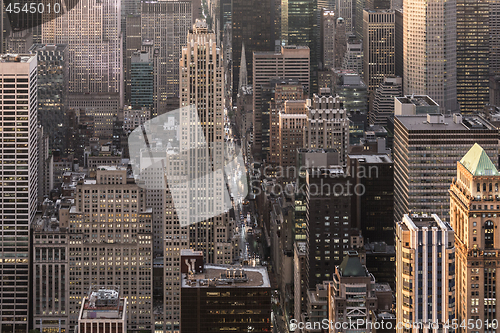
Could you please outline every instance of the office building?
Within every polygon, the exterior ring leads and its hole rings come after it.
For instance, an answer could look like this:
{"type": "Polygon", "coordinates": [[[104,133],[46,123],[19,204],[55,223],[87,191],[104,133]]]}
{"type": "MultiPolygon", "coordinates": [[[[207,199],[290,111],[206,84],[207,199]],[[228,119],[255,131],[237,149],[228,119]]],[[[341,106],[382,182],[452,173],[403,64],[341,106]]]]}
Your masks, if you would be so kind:
{"type": "MultiPolygon", "coordinates": [[[[328,326],[328,333],[349,331],[349,325],[342,329],[335,328],[335,323],[340,322],[355,322],[354,330],[370,332],[374,330],[367,324],[373,322],[376,309],[389,311],[392,306],[392,292],[390,287],[386,284],[380,284],[376,282],[374,277],[360,261],[359,254],[355,251],[349,251],[340,264],[336,266],[332,279],[333,281],[327,285],[328,291],[328,302],[327,306],[329,322],[334,323],[328,326]],[[359,302],[361,297],[365,302],[359,302]]],[[[354,328],[351,324],[350,329],[354,328]]]]}
{"type": "Polygon", "coordinates": [[[347,29],[346,20],[341,17],[336,18],[335,33],[335,39],[334,43],[335,55],[335,63],[334,68],[337,69],[341,68],[346,51],[347,46],[347,42],[349,33],[346,29],[347,29]]]}
{"type": "Polygon", "coordinates": [[[457,49],[456,62],[457,98],[460,105],[460,112],[463,114],[478,114],[489,101],[489,63],[490,47],[489,3],[485,0],[476,0],[472,1],[460,0],[456,0],[456,36],[457,40],[456,51],[457,49]]]}
{"type": "Polygon", "coordinates": [[[489,56],[489,63],[490,73],[489,73],[492,78],[498,77],[500,74],[500,3],[494,0],[488,0],[489,6],[489,47],[490,51],[489,56]]]}
{"type": "MultiPolygon", "coordinates": [[[[255,159],[266,159],[269,152],[269,137],[270,133],[269,118],[269,99],[264,98],[263,94],[264,90],[270,89],[271,83],[271,79],[293,79],[298,81],[304,88],[305,93],[309,94],[310,80],[310,57],[309,48],[304,46],[282,46],[280,52],[253,52],[253,108],[254,112],[253,125],[254,144],[253,149],[255,159]]],[[[272,97],[272,93],[267,96],[272,97]]]]}
{"type": "MultiPolygon", "coordinates": [[[[271,330],[271,286],[266,267],[245,268],[210,265],[203,266],[203,260],[201,272],[188,270],[182,273],[181,308],[182,331],[193,332],[211,332],[215,329],[222,331],[243,331],[250,330],[256,332],[265,332],[271,330]],[[215,303],[217,308],[213,308],[215,303]],[[244,316],[244,320],[240,319],[244,316]]],[[[186,262],[182,262],[181,266],[186,266],[186,262]]],[[[191,264],[192,260],[187,262],[191,264]]]]}
{"type": "Polygon", "coordinates": [[[394,116],[394,147],[393,151],[394,169],[394,198],[395,220],[399,222],[404,214],[426,214],[439,213],[443,220],[448,220],[449,212],[449,201],[448,188],[454,176],[456,167],[456,161],[460,159],[474,143],[480,144],[494,161],[498,158],[498,132],[496,128],[480,116],[468,117],[462,117],[458,113],[452,117],[438,114],[428,114],[420,116],[394,116]],[[423,178],[426,182],[422,183],[423,178]]]}
{"type": "MultiPolygon", "coordinates": [[[[125,32],[125,36],[124,61],[123,61],[125,80],[125,103],[130,103],[131,89],[131,75],[130,77],[131,69],[131,62],[132,54],[142,49],[141,26],[141,15],[139,11],[135,14],[131,14],[126,16],[126,24],[124,32],[125,32]]],[[[140,9],[140,3],[139,6],[140,9]]]]}
{"type": "Polygon", "coordinates": [[[395,241],[396,251],[396,322],[403,324],[402,332],[416,332],[422,330],[430,332],[437,332],[444,329],[443,325],[452,322],[455,318],[455,306],[459,304],[455,299],[455,289],[461,294],[460,287],[455,288],[455,255],[454,232],[448,223],[443,221],[435,214],[429,215],[405,214],[400,222],[396,223],[395,241]]]}
{"type": "Polygon", "coordinates": [[[429,96],[439,104],[442,112],[450,113],[458,111],[457,94],[456,62],[457,56],[457,38],[456,34],[457,18],[456,14],[457,4],[456,0],[449,1],[443,0],[436,1],[431,3],[425,0],[403,0],[403,57],[404,61],[403,92],[406,95],[416,94],[429,96]]]}
{"type": "Polygon", "coordinates": [[[309,103],[307,114],[308,118],[307,126],[305,130],[304,144],[304,148],[317,149],[334,149],[338,152],[340,165],[346,164],[346,155],[348,151],[349,143],[349,119],[345,108],[339,97],[314,95],[313,99],[309,103]]]}
{"type": "Polygon", "coordinates": [[[154,97],[154,69],[153,62],[150,58],[149,54],[145,51],[140,52],[138,51],[133,53],[131,57],[130,78],[130,105],[135,108],[148,108],[153,109],[154,105],[153,95],[154,97]]]}
{"type": "MultiPolygon", "coordinates": [[[[360,254],[364,257],[365,264],[369,272],[373,274],[377,282],[389,284],[393,291],[395,288],[395,258],[396,260],[395,248],[393,245],[389,245],[384,242],[370,242],[365,244],[364,243],[364,248],[359,250],[360,254]]],[[[393,232],[391,244],[394,242],[394,234],[393,232]]],[[[366,238],[367,242],[368,238],[366,238]]]]}
{"type": "Polygon", "coordinates": [[[83,298],[78,320],[78,332],[85,333],[126,333],[128,328],[127,323],[128,308],[130,300],[126,297],[122,297],[120,290],[120,286],[105,285],[99,286],[94,285],[89,289],[88,296],[83,298]]]}
{"type": "Polygon", "coordinates": [[[353,1],[351,0],[336,0],[335,7],[337,18],[342,18],[345,24],[345,31],[346,35],[350,35],[353,31],[353,11],[352,7],[353,5],[353,1]]]}
{"type": "Polygon", "coordinates": [[[317,0],[281,0],[281,39],[282,45],[293,45],[306,46],[310,48],[312,54],[312,43],[314,39],[314,33],[317,33],[316,11],[317,7],[317,0]]]}
{"type": "Polygon", "coordinates": [[[321,19],[321,43],[322,65],[323,69],[335,69],[335,31],[336,19],[334,11],[330,10],[323,9],[321,19]]]}
{"type": "Polygon", "coordinates": [[[318,6],[318,0],[281,0],[281,41],[282,45],[308,46],[310,53],[310,82],[312,91],[317,91],[317,75],[318,67],[322,61],[321,46],[321,29],[320,25],[321,15],[321,10],[318,6]]]}
{"type": "Polygon", "coordinates": [[[353,186],[359,186],[364,189],[363,195],[352,197],[352,220],[357,229],[361,230],[363,237],[367,240],[380,242],[383,241],[391,245],[393,244],[394,227],[393,218],[394,201],[393,188],[393,162],[389,155],[385,154],[376,155],[360,154],[349,154],[347,160],[348,169],[353,179],[353,186]]]}
{"type": "Polygon", "coordinates": [[[0,281],[0,302],[2,306],[0,310],[0,333],[27,332],[30,323],[26,318],[31,318],[32,314],[28,306],[30,277],[29,257],[30,224],[34,221],[35,217],[38,194],[37,107],[37,99],[32,97],[37,95],[36,75],[37,69],[37,58],[33,55],[19,54],[21,55],[4,55],[0,57],[0,74],[3,84],[3,94],[1,94],[4,103],[1,108],[4,116],[10,115],[21,120],[16,123],[8,123],[6,117],[1,123],[3,136],[1,140],[2,146],[0,153],[0,161],[5,171],[12,176],[2,184],[2,197],[9,199],[0,206],[0,213],[2,217],[0,225],[3,232],[0,236],[0,251],[2,260],[0,264],[0,273],[2,277],[0,281]],[[13,93],[7,91],[16,88],[13,93]]]}
{"type": "MultiPolygon", "coordinates": [[[[199,206],[195,212],[191,212],[201,223],[189,224],[190,232],[189,242],[192,248],[203,252],[206,262],[217,263],[220,259],[224,263],[229,263],[233,260],[227,257],[227,251],[217,251],[217,240],[227,239],[225,227],[229,221],[228,212],[218,216],[212,216],[213,212],[218,212],[224,209],[224,202],[225,180],[222,172],[213,172],[210,177],[199,170],[220,170],[224,164],[223,146],[224,142],[224,109],[222,104],[223,98],[223,68],[221,50],[216,44],[216,35],[210,31],[204,21],[197,21],[188,35],[188,46],[183,48],[180,65],[182,94],[181,95],[181,107],[195,105],[197,115],[202,131],[197,130],[190,126],[181,126],[180,135],[188,139],[181,139],[181,149],[187,149],[191,147],[193,140],[198,143],[203,137],[197,137],[203,134],[204,140],[208,140],[206,151],[209,159],[198,156],[189,156],[186,161],[186,166],[197,171],[189,177],[201,176],[214,178],[199,183],[196,188],[191,188],[191,197],[197,199],[210,196],[208,193],[217,193],[209,203],[204,207],[199,206]],[[213,91],[209,92],[205,91],[207,86],[214,86],[213,91]],[[205,67],[208,63],[211,69],[206,73],[205,67]],[[187,56],[193,54],[194,58],[187,56]],[[213,238],[208,235],[212,234],[213,238]]],[[[194,117],[194,112],[188,112],[188,117],[194,117]]]]}
{"type": "Polygon", "coordinates": [[[120,16],[121,12],[120,5],[117,0],[83,0],[78,2],[72,10],[68,11],[67,15],[62,15],[41,25],[42,43],[47,44],[67,44],[68,57],[66,63],[69,69],[68,92],[77,99],[81,95],[99,93],[117,95],[118,105],[123,102],[123,79],[122,75],[123,47],[120,16]]]}
{"type": "Polygon", "coordinates": [[[404,69],[403,52],[403,13],[402,9],[394,9],[395,15],[395,53],[394,51],[395,57],[395,75],[402,78],[404,74],[403,67],[404,69]]]}
{"type": "Polygon", "coordinates": [[[81,318],[81,310],[87,301],[84,297],[93,285],[111,284],[120,286],[121,294],[131,300],[127,318],[129,330],[152,330],[152,209],[146,207],[145,191],[136,184],[132,175],[127,173],[126,167],[111,167],[101,166],[96,169],[95,179],[88,178],[80,179],[76,184],[74,204],[69,211],[69,243],[67,248],[69,259],[69,316],[70,332],[81,318]]]}
{"type": "Polygon", "coordinates": [[[347,41],[346,49],[341,68],[344,70],[351,70],[357,73],[363,77],[363,46],[362,41],[351,38],[347,41]]]}
{"type": "Polygon", "coordinates": [[[385,77],[378,87],[375,92],[371,110],[370,115],[370,124],[385,126],[388,118],[394,115],[394,105],[395,97],[402,96],[402,77],[385,77]]]}
{"type": "Polygon", "coordinates": [[[350,121],[349,128],[349,140],[350,144],[355,144],[359,143],[361,138],[362,138],[367,127],[368,115],[368,94],[367,87],[361,78],[359,74],[351,73],[342,73],[339,78],[339,83],[335,90],[339,98],[347,112],[350,121]]]}
{"type": "Polygon", "coordinates": [[[343,258],[351,247],[351,230],[354,226],[351,216],[351,202],[354,191],[350,177],[345,173],[341,167],[332,167],[330,168],[312,168],[307,170],[306,181],[306,223],[308,227],[308,235],[307,239],[309,260],[308,279],[309,288],[313,289],[316,285],[326,280],[331,280],[334,266],[340,264],[343,258]]]}
{"type": "Polygon", "coordinates": [[[302,313],[306,312],[307,308],[307,295],[309,287],[308,278],[309,263],[308,248],[307,242],[303,241],[296,241],[294,244],[294,315],[295,318],[300,318],[302,313]]]}
{"type": "MultiPolygon", "coordinates": [[[[498,186],[500,175],[497,168],[481,145],[475,144],[456,164],[456,178],[454,178],[450,187],[450,219],[451,225],[455,231],[456,261],[456,312],[458,321],[472,319],[489,323],[485,330],[492,330],[491,322],[499,320],[500,315],[496,301],[496,291],[497,281],[495,272],[498,267],[498,263],[495,259],[499,246],[499,235],[496,229],[499,217],[498,194],[498,186]]],[[[471,332],[471,329],[462,329],[463,332],[471,332]]]]}
{"type": "Polygon", "coordinates": [[[67,245],[69,241],[68,233],[70,201],[59,200],[55,202],[46,199],[42,206],[42,212],[31,226],[31,231],[33,235],[32,251],[33,255],[33,320],[34,328],[40,331],[54,330],[69,331],[69,322],[68,318],[69,308],[69,255],[67,245]]]}
{"type": "Polygon", "coordinates": [[[284,102],[284,106],[278,115],[278,128],[279,128],[277,144],[278,165],[283,178],[290,180],[295,180],[296,176],[294,173],[289,174],[289,170],[295,170],[296,165],[297,149],[302,148],[303,146],[303,133],[308,123],[306,100],[289,100],[284,102]]]}
{"type": "Polygon", "coordinates": [[[353,32],[355,37],[361,40],[363,39],[363,10],[366,9],[374,10],[383,9],[391,9],[391,0],[354,0],[353,3],[354,8],[353,11],[354,15],[353,26],[353,32]]]}
{"type": "Polygon", "coordinates": [[[39,179],[38,186],[38,193],[37,208],[39,208],[43,202],[45,198],[49,197],[50,192],[53,188],[53,155],[49,148],[49,135],[44,132],[44,128],[40,124],[37,128],[38,144],[37,148],[39,156],[38,170],[38,174],[37,179],[39,179]]]}
{"type": "Polygon", "coordinates": [[[61,151],[65,150],[64,130],[62,125],[65,125],[65,111],[68,88],[68,63],[67,45],[60,45],[34,44],[30,49],[30,53],[37,55],[37,60],[38,112],[38,116],[40,123],[44,129],[44,133],[49,134],[49,148],[53,150],[57,149],[61,151]]]}
{"type": "Polygon", "coordinates": [[[197,182],[197,186],[190,186],[189,200],[186,206],[173,205],[172,194],[168,189],[164,192],[165,210],[163,229],[164,241],[164,267],[173,267],[164,271],[164,282],[163,323],[157,329],[175,332],[181,330],[181,309],[180,305],[181,281],[179,258],[182,250],[189,248],[201,252],[207,263],[228,264],[232,262],[233,245],[231,241],[229,216],[225,209],[224,193],[226,192],[224,174],[220,172],[224,164],[223,146],[224,142],[224,114],[223,97],[224,91],[222,50],[217,47],[215,33],[211,32],[204,21],[196,21],[187,37],[187,46],[183,48],[179,66],[180,78],[180,107],[193,106],[182,110],[192,110],[184,115],[189,121],[180,123],[178,129],[180,145],[180,151],[186,151],[194,143],[207,140],[207,145],[199,148],[199,154],[184,156],[179,154],[167,160],[168,177],[187,177],[207,180],[197,182]],[[191,212],[191,219],[182,211],[201,198],[209,196],[213,198],[204,205],[197,205],[195,210],[191,212]],[[207,86],[213,87],[213,91],[205,91],[207,86]],[[191,223],[193,216],[197,219],[195,223],[191,223]],[[182,170],[176,172],[175,168],[182,170]],[[201,72],[206,73],[202,77],[201,72]],[[206,71],[207,65],[210,70],[206,71]]]}
{"type": "Polygon", "coordinates": [[[394,10],[373,10],[367,9],[363,11],[363,68],[364,80],[370,92],[374,91],[386,76],[394,75],[395,71],[394,66],[395,66],[394,47],[395,37],[394,10]]]}
{"type": "MultiPolygon", "coordinates": [[[[299,81],[293,80],[277,80],[271,82],[271,95],[274,91],[274,96],[271,100],[269,108],[270,124],[270,140],[268,160],[271,165],[278,165],[280,162],[280,151],[284,148],[279,144],[280,136],[280,113],[289,113],[285,108],[284,102],[289,101],[302,100],[302,105],[305,109],[305,100],[304,88],[299,81]]],[[[298,144],[302,145],[303,140],[301,139],[298,144]]]]}
{"type": "Polygon", "coordinates": [[[277,0],[268,0],[264,1],[258,0],[232,0],[232,47],[233,51],[232,58],[232,74],[233,100],[236,100],[237,91],[234,87],[238,87],[241,61],[242,56],[241,52],[243,43],[245,44],[248,78],[249,82],[253,82],[253,59],[252,54],[256,52],[271,51],[275,50],[275,40],[279,39],[276,35],[274,20],[276,16],[274,2],[277,0]]]}
{"type": "Polygon", "coordinates": [[[178,108],[178,99],[180,95],[179,86],[179,62],[182,52],[182,48],[186,43],[188,32],[192,26],[192,1],[152,1],[152,2],[141,2],[141,27],[142,49],[148,52],[150,61],[153,60],[154,74],[154,109],[153,113],[160,115],[168,111],[173,110],[178,108]]]}
{"type": "Polygon", "coordinates": [[[364,39],[363,38],[363,10],[368,7],[366,7],[366,0],[354,0],[353,3],[353,8],[354,6],[353,13],[354,18],[353,31],[353,35],[360,40],[364,39]]]}

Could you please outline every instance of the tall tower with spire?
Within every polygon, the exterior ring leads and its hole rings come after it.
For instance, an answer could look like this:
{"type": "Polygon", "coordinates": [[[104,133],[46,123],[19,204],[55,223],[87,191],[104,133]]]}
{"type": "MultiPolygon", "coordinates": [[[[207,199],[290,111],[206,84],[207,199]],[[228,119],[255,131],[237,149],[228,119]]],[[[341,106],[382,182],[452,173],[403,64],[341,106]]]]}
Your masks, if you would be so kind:
{"type": "Polygon", "coordinates": [[[500,262],[497,261],[500,254],[500,232],[497,228],[500,223],[500,195],[499,190],[500,174],[482,147],[476,143],[457,164],[457,176],[453,180],[450,190],[450,219],[451,225],[455,232],[456,261],[456,300],[455,300],[458,323],[472,319],[476,323],[482,322],[484,328],[476,327],[459,327],[459,332],[472,332],[478,330],[487,332],[496,330],[496,324],[500,319],[500,304],[496,300],[496,290],[500,289],[500,284],[496,277],[496,269],[500,267],[500,262]]]}
{"type": "Polygon", "coordinates": [[[248,84],[248,77],[246,59],[245,47],[244,42],[242,43],[241,60],[240,66],[239,77],[238,94],[241,94],[242,87],[246,87],[248,84]]]}

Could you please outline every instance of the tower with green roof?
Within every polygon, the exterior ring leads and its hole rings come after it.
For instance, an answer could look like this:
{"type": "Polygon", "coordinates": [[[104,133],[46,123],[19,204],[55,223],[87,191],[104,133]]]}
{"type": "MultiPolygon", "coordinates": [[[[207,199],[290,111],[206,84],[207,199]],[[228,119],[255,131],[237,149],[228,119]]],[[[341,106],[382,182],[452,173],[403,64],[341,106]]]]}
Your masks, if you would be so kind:
{"type": "MultiPolygon", "coordinates": [[[[450,189],[450,223],[455,232],[456,262],[455,260],[456,293],[455,297],[456,311],[458,322],[471,319],[481,322],[500,320],[499,302],[496,301],[496,291],[500,286],[495,274],[500,266],[500,262],[496,260],[500,255],[500,233],[497,228],[500,224],[500,174],[495,165],[481,145],[475,143],[457,164],[456,178],[453,179],[450,189]]],[[[466,329],[462,332],[473,332],[474,330],[466,329]]]]}

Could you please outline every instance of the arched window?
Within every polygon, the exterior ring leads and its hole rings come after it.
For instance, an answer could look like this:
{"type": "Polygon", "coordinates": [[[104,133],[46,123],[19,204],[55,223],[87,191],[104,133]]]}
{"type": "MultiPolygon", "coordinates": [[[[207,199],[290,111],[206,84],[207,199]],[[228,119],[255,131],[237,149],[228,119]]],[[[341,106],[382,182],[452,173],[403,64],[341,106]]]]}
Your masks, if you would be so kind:
{"type": "Polygon", "coordinates": [[[490,221],[486,221],[484,225],[484,236],[485,248],[493,248],[494,246],[494,224],[493,222],[489,220],[490,221]]]}
{"type": "Polygon", "coordinates": [[[492,183],[489,183],[489,190],[491,193],[492,189],[492,183]]]}
{"type": "Polygon", "coordinates": [[[495,192],[498,192],[498,183],[496,183],[495,186],[495,192]]]}
{"type": "Polygon", "coordinates": [[[477,192],[480,192],[480,183],[477,183],[477,192]]]}

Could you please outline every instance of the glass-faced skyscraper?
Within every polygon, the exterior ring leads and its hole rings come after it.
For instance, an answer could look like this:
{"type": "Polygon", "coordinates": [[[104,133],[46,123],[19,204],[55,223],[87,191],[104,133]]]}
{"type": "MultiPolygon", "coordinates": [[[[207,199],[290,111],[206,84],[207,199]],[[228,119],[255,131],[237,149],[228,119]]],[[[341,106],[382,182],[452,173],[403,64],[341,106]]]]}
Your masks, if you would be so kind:
{"type": "Polygon", "coordinates": [[[464,114],[472,114],[480,112],[489,101],[489,62],[488,60],[490,52],[489,29],[489,4],[487,0],[457,0],[457,96],[460,107],[460,112],[464,114]]]}
{"type": "Polygon", "coordinates": [[[38,172],[37,125],[37,74],[37,56],[29,55],[0,56],[0,74],[3,104],[0,108],[4,117],[0,124],[2,131],[0,138],[0,164],[6,177],[2,181],[0,188],[0,196],[4,199],[0,206],[0,274],[0,333],[15,333],[28,332],[28,323],[27,318],[31,317],[29,306],[29,256],[30,224],[34,221],[36,210],[38,190],[37,170],[38,172]],[[8,123],[8,118],[18,119],[8,123]]]}
{"type": "Polygon", "coordinates": [[[233,100],[236,100],[237,89],[239,81],[239,77],[241,58],[242,42],[245,46],[248,75],[248,79],[250,83],[253,76],[252,58],[252,53],[256,51],[270,51],[274,50],[274,41],[276,38],[274,31],[274,2],[280,0],[232,0],[232,53],[233,100]]]}
{"type": "Polygon", "coordinates": [[[153,73],[154,71],[153,64],[149,57],[149,54],[145,51],[139,52],[139,51],[132,54],[131,61],[131,96],[130,103],[132,107],[137,107],[139,108],[146,107],[153,108],[154,78],[153,73]]]}

